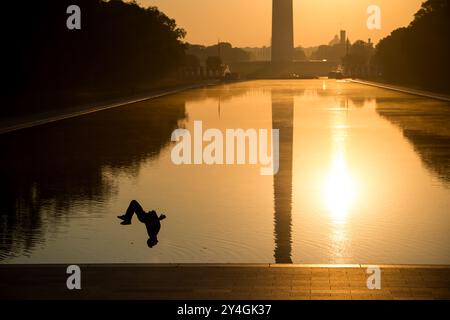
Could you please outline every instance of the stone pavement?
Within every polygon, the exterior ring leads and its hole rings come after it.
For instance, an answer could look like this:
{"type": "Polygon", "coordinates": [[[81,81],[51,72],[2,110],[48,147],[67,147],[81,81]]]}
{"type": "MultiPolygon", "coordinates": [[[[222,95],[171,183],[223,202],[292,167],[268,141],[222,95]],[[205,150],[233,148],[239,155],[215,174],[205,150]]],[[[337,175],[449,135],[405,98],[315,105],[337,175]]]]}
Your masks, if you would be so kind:
{"type": "Polygon", "coordinates": [[[339,299],[365,300],[370,299],[450,299],[450,266],[427,266],[381,265],[381,290],[369,290],[366,283],[369,276],[366,265],[284,265],[262,264],[253,265],[247,264],[170,264],[166,265],[156,264],[138,264],[80,265],[82,290],[68,290],[66,286],[67,275],[66,271],[67,265],[5,265],[0,265],[0,299],[155,299],[159,300],[170,299],[193,299],[197,300],[228,299],[236,300],[339,299]]]}

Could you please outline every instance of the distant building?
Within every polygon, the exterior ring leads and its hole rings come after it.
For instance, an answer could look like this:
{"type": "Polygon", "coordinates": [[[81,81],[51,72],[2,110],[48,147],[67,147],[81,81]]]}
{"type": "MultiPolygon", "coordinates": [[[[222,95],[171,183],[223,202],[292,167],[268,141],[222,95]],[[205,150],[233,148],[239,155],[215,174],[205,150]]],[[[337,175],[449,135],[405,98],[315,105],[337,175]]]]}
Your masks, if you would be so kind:
{"type": "Polygon", "coordinates": [[[345,30],[341,30],[340,33],[340,42],[341,46],[345,47],[347,39],[346,35],[346,31],[345,30]]]}
{"type": "Polygon", "coordinates": [[[242,48],[242,49],[250,54],[250,61],[271,61],[271,47],[269,47],[263,46],[265,47],[258,48],[254,48],[248,47],[242,48]]]}
{"type": "Polygon", "coordinates": [[[330,41],[328,45],[331,46],[338,45],[342,42],[341,41],[338,35],[334,35],[336,36],[330,41]]]}
{"type": "Polygon", "coordinates": [[[346,32],[345,30],[341,30],[340,33],[340,46],[339,51],[341,58],[347,55],[348,51],[348,41],[347,37],[346,32]]]}

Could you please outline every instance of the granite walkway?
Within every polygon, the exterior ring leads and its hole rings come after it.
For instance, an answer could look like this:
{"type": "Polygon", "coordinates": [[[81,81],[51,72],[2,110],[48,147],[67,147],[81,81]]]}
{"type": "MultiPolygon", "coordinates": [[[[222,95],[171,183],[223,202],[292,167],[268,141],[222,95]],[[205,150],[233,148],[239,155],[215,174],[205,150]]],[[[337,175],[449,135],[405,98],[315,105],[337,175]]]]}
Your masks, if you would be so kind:
{"type": "Polygon", "coordinates": [[[111,264],[109,265],[81,265],[81,290],[68,290],[66,286],[67,275],[66,271],[67,265],[0,265],[0,299],[143,299],[147,300],[180,299],[196,300],[229,299],[235,300],[340,299],[366,300],[371,299],[450,299],[450,266],[415,266],[393,265],[379,266],[381,271],[381,290],[368,290],[367,284],[367,265],[272,265],[268,264],[248,265],[177,264],[161,265],[149,265],[111,264]]]}
{"type": "Polygon", "coordinates": [[[352,79],[351,82],[372,86],[384,89],[390,90],[424,97],[443,101],[450,102],[450,95],[443,94],[422,90],[406,87],[402,86],[371,81],[362,80],[356,79],[352,79]]]}

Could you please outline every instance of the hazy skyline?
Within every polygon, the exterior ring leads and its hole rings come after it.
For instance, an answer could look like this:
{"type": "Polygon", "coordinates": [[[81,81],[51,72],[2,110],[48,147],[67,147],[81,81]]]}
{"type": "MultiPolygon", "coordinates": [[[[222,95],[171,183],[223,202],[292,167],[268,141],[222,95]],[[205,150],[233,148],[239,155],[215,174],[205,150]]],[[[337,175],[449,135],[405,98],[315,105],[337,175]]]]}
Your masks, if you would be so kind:
{"type": "MultiPolygon", "coordinates": [[[[394,29],[408,25],[413,19],[413,15],[418,11],[423,0],[365,0],[294,0],[294,23],[295,33],[294,45],[307,47],[327,44],[342,29],[347,30],[350,41],[371,39],[375,43],[391,33],[394,29]],[[367,30],[366,23],[368,16],[366,9],[371,4],[378,5],[382,11],[382,30],[367,30]]],[[[138,0],[138,3],[144,6],[156,6],[170,17],[175,19],[178,25],[187,30],[186,40],[191,43],[209,45],[217,43],[218,39],[240,47],[252,46],[269,46],[271,37],[271,22],[272,0],[231,0],[223,1],[201,0],[138,0]]]]}

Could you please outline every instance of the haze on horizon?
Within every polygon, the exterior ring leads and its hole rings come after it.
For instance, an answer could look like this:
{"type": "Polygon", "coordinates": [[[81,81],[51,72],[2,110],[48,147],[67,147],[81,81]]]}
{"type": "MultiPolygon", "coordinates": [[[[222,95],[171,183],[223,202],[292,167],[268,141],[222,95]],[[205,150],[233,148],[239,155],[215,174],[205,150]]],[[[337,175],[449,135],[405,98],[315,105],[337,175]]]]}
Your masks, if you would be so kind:
{"type": "MultiPolygon", "coordinates": [[[[294,10],[295,46],[310,47],[328,43],[342,29],[347,30],[349,38],[352,42],[359,39],[367,41],[369,37],[376,43],[391,33],[394,29],[408,25],[413,19],[414,14],[418,11],[423,0],[309,0],[294,0],[294,10]],[[366,12],[367,7],[372,4],[378,5],[382,11],[382,30],[367,30],[366,23],[368,16],[366,12]]],[[[212,45],[218,41],[229,42],[234,46],[241,47],[255,47],[270,46],[271,38],[271,22],[272,0],[228,0],[224,1],[210,0],[137,0],[141,6],[156,6],[162,11],[175,20],[179,26],[183,27],[187,32],[186,40],[193,44],[212,45]]]]}

